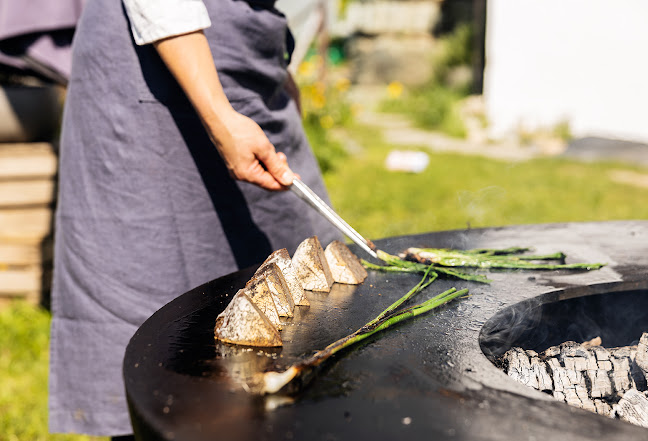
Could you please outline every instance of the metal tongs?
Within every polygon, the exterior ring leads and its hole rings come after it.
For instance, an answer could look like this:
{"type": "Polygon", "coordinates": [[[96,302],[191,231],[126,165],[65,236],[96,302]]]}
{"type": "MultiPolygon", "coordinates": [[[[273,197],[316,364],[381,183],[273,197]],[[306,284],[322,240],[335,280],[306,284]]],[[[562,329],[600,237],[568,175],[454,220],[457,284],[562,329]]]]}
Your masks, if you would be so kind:
{"type": "Polygon", "coordinates": [[[347,223],[328,205],[315,193],[305,184],[299,178],[294,178],[293,182],[290,188],[298,197],[305,201],[314,208],[321,214],[339,230],[360,247],[374,258],[378,258],[374,250],[375,246],[372,242],[365,239],[354,229],[347,223]]]}

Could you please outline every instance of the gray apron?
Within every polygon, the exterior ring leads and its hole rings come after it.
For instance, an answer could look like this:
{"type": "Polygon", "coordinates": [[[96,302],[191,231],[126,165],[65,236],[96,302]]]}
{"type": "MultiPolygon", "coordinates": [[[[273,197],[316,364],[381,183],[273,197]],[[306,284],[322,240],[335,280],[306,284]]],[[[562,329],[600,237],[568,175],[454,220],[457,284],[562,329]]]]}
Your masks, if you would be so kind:
{"type": "MultiPolygon", "coordinates": [[[[73,48],[73,65],[65,108],[61,142],[59,196],[55,228],[55,266],[53,283],[49,415],[51,432],[76,432],[111,436],[132,433],[125,400],[122,376],[123,352],[132,334],[151,314],[178,295],[219,276],[263,261],[273,250],[286,247],[292,255],[300,241],[316,233],[324,244],[340,237],[326,221],[289,192],[271,193],[250,184],[233,181],[190,105],[151,46],[135,47],[121,2],[113,0],[89,0],[78,25],[73,48]]],[[[296,106],[283,87],[286,76],[287,28],[284,16],[267,5],[233,0],[205,0],[213,25],[206,32],[225,91],[235,109],[257,121],[277,149],[286,153],[291,167],[321,196],[326,194],[315,160],[305,138],[296,106]]]]}

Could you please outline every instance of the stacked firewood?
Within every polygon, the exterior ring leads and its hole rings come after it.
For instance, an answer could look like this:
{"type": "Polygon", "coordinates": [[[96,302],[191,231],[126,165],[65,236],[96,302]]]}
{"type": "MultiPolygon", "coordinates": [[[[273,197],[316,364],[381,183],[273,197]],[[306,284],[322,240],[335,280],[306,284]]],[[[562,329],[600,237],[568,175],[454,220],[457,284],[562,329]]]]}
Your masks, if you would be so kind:
{"type": "Polygon", "coordinates": [[[614,348],[603,348],[599,338],[581,344],[570,341],[551,347],[540,353],[515,347],[506,352],[502,359],[504,368],[509,376],[526,385],[547,393],[559,400],[574,406],[614,418],[618,418],[648,428],[648,333],[643,333],[637,345],[614,348]]]}
{"type": "Polygon", "coordinates": [[[25,298],[33,303],[41,302],[49,289],[49,281],[52,265],[52,220],[56,189],[57,157],[54,144],[45,142],[32,143],[0,143],[0,306],[7,301],[16,298],[25,298]]]}

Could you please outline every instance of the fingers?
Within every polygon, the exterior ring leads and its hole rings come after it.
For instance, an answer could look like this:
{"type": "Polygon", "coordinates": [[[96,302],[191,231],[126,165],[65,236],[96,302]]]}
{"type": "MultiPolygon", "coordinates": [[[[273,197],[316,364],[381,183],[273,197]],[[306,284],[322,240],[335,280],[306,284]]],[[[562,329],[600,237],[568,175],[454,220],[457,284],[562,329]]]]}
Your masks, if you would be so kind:
{"type": "Polygon", "coordinates": [[[259,126],[252,119],[234,111],[230,113],[225,113],[223,117],[227,130],[224,131],[225,135],[214,133],[212,138],[232,177],[239,180],[255,184],[267,190],[286,190],[292,183],[295,176],[288,165],[286,155],[282,153],[277,153],[273,145],[259,126]]]}
{"type": "Polygon", "coordinates": [[[236,179],[248,182],[259,186],[267,190],[276,191],[286,190],[291,185],[295,175],[289,168],[285,154],[275,152],[274,147],[268,143],[269,147],[264,148],[261,152],[257,152],[246,161],[239,163],[238,167],[234,167],[231,171],[232,176],[236,179]]]}
{"type": "Polygon", "coordinates": [[[259,161],[255,161],[247,171],[244,176],[238,179],[246,181],[259,186],[267,190],[276,191],[285,190],[285,187],[279,182],[263,167],[259,161]]]}
{"type": "Polygon", "coordinates": [[[259,161],[264,165],[267,171],[277,182],[286,187],[292,185],[292,182],[295,176],[294,174],[288,165],[286,156],[283,152],[276,153],[273,146],[271,149],[268,149],[258,156],[259,161]]]}

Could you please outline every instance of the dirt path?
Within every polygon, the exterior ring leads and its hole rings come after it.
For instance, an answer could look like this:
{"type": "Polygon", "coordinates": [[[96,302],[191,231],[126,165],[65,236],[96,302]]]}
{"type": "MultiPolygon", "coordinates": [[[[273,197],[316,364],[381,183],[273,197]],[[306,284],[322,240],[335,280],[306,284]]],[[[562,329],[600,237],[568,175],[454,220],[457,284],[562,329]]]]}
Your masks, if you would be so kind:
{"type": "MultiPolygon", "coordinates": [[[[466,122],[469,130],[469,136],[465,139],[454,138],[439,132],[425,130],[415,127],[407,117],[399,114],[390,114],[379,112],[377,108],[380,101],[385,95],[385,87],[355,86],[349,95],[349,99],[354,103],[358,104],[361,109],[357,117],[359,123],[374,127],[381,131],[385,141],[396,148],[421,147],[437,152],[453,152],[475,156],[482,156],[505,161],[522,161],[543,156],[549,156],[561,154],[565,149],[565,143],[549,139],[532,140],[528,145],[523,145],[515,140],[501,140],[497,141],[489,140],[485,130],[478,127],[479,123],[468,118],[466,122]]],[[[474,107],[482,106],[476,97],[470,105],[474,107]]],[[[479,108],[474,112],[480,112],[479,108]]]]}

